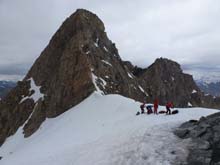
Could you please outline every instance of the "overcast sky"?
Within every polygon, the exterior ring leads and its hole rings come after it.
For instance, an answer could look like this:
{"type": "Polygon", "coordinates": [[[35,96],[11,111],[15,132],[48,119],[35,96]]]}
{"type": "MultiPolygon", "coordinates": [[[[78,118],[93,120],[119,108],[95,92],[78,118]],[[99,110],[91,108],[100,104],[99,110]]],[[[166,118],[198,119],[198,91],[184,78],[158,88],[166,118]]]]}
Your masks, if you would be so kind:
{"type": "Polygon", "coordinates": [[[220,70],[220,0],[123,0],[113,0],[109,1],[101,0],[0,0],[0,80],[10,75],[15,78],[19,75],[24,75],[48,43],[50,39],[64,20],[78,8],[85,8],[97,14],[101,18],[105,25],[108,36],[116,45],[123,60],[129,60],[137,66],[146,67],[152,63],[159,57],[166,57],[174,60],[181,64],[186,72],[196,73],[194,71],[203,71],[200,73],[213,72],[218,73],[220,70]]]}

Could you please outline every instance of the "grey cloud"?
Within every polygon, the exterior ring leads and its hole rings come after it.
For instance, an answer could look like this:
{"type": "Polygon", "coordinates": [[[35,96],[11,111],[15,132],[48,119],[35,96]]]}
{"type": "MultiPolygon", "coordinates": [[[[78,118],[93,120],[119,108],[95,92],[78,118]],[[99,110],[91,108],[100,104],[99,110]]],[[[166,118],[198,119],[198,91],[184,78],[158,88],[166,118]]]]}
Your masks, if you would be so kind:
{"type": "Polygon", "coordinates": [[[185,70],[199,70],[203,71],[201,70],[210,71],[219,71],[220,67],[218,66],[214,66],[206,64],[201,64],[203,65],[197,64],[193,64],[195,65],[182,65],[182,68],[185,70]]]}
{"type": "MultiPolygon", "coordinates": [[[[61,1],[59,0],[40,0],[36,1],[22,0],[0,0],[0,18],[1,22],[0,33],[0,66],[1,70],[6,70],[11,67],[24,69],[15,69],[16,73],[24,74],[47,44],[52,36],[64,20],[78,8],[85,8],[97,14],[102,19],[105,24],[107,33],[110,39],[115,42],[121,56],[125,60],[130,60],[136,65],[143,67],[150,65],[157,57],[166,57],[174,60],[185,66],[189,66],[196,69],[196,66],[209,66],[214,68],[220,65],[220,49],[219,45],[220,41],[220,25],[219,21],[220,13],[220,0],[214,0],[210,1],[204,0],[186,0],[182,1],[170,0],[140,0],[136,1],[130,0],[115,1],[117,0],[107,1],[96,0],[92,1],[86,0],[76,0],[72,1],[66,0],[61,1]]],[[[13,72],[12,68],[9,72],[13,72]]]]}
{"type": "Polygon", "coordinates": [[[10,65],[5,65],[7,66],[3,65],[5,66],[0,66],[0,75],[24,75],[26,72],[28,68],[27,69],[27,65],[21,64],[15,64],[17,65],[12,64],[10,65]]]}

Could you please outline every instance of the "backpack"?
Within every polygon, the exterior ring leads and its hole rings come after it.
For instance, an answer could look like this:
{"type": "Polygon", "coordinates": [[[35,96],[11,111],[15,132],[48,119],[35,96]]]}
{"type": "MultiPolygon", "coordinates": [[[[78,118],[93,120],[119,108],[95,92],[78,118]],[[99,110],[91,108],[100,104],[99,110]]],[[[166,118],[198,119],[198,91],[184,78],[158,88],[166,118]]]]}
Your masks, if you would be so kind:
{"type": "Polygon", "coordinates": [[[136,115],[140,115],[140,114],[139,110],[136,114],[136,115]]]}
{"type": "Polygon", "coordinates": [[[174,110],[173,109],[172,114],[176,114],[180,111],[177,110],[174,110]]]}

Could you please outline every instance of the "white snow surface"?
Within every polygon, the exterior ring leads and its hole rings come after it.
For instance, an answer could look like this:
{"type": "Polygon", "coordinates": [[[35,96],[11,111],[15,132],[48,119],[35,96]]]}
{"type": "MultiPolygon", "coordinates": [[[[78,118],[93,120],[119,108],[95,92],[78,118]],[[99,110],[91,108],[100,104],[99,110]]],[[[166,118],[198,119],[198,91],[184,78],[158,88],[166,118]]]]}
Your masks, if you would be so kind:
{"type": "MultiPolygon", "coordinates": [[[[168,165],[174,162],[178,165],[178,160],[183,161],[188,153],[186,149],[187,145],[190,144],[190,140],[183,140],[176,137],[172,131],[182,123],[190,119],[198,119],[202,116],[205,116],[217,112],[216,110],[200,108],[179,109],[179,114],[173,115],[147,115],[145,114],[137,116],[135,115],[138,110],[141,103],[135,101],[118,95],[107,95],[103,96],[97,93],[94,93],[78,105],[57,117],[52,119],[48,119],[41,125],[40,129],[31,136],[27,138],[23,138],[22,127],[20,127],[16,134],[8,138],[4,144],[0,148],[0,154],[3,158],[0,162],[1,165],[91,165],[168,165]]],[[[164,110],[165,108],[160,106],[158,110],[164,110]]]]}

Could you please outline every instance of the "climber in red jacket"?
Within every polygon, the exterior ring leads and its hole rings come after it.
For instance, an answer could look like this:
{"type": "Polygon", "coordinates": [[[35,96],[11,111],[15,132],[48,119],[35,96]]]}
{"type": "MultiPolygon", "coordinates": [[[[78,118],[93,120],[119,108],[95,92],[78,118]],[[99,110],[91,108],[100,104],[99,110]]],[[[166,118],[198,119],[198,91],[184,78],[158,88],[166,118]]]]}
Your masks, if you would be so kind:
{"type": "Polygon", "coordinates": [[[156,99],[154,101],[154,114],[158,114],[157,110],[158,110],[159,101],[160,100],[156,99]]]}
{"type": "Polygon", "coordinates": [[[168,102],[166,105],[166,111],[167,109],[166,114],[171,114],[171,112],[170,108],[173,108],[173,103],[172,102],[168,102]]]}

